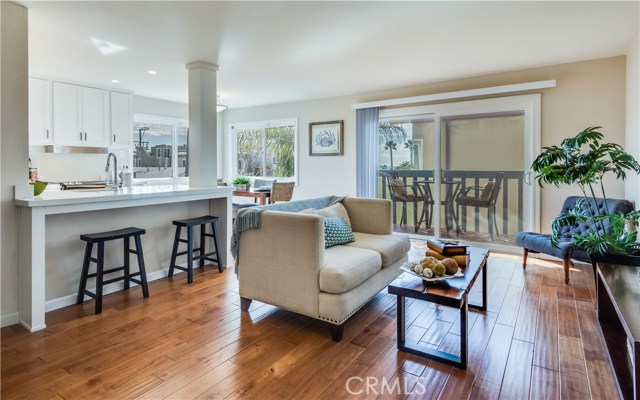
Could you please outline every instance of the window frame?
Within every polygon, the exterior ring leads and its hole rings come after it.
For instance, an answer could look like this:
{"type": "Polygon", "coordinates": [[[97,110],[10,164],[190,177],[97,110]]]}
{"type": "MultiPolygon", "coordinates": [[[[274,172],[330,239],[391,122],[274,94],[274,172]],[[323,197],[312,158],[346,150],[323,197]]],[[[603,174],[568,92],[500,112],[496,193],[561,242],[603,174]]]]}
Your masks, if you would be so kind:
{"type": "MultiPolygon", "coordinates": [[[[172,153],[172,173],[173,177],[169,178],[135,178],[133,182],[164,183],[189,184],[189,177],[178,177],[178,150],[177,129],[180,125],[189,129],[189,123],[187,119],[139,113],[134,113],[133,123],[140,122],[145,123],[171,125],[172,127],[171,143],[172,153]]],[[[131,149],[129,159],[129,165],[132,171],[135,148],[135,141],[132,136],[131,149]]],[[[132,126],[131,136],[135,133],[132,126]]],[[[187,152],[188,150],[188,138],[187,140],[187,152]]]]}
{"type": "MultiPolygon", "coordinates": [[[[228,125],[228,131],[230,134],[230,151],[232,155],[229,164],[229,181],[238,176],[237,173],[238,160],[237,153],[237,129],[263,129],[285,125],[294,125],[294,130],[293,134],[294,138],[294,173],[292,177],[279,177],[257,176],[250,178],[257,179],[264,179],[275,178],[283,182],[295,182],[296,187],[298,185],[299,167],[299,131],[298,117],[285,118],[270,120],[232,123],[228,125]]],[[[263,147],[265,142],[265,135],[263,135],[263,147]]],[[[263,163],[265,160],[263,155],[263,163]]]]}

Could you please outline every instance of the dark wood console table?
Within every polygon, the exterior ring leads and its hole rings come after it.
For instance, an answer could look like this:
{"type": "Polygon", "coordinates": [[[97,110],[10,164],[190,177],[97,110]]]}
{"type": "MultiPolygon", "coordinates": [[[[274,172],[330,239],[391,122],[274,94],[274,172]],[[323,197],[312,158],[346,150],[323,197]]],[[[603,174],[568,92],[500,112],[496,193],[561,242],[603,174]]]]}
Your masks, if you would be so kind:
{"type": "Polygon", "coordinates": [[[624,399],[631,399],[640,400],[640,372],[638,362],[640,362],[640,282],[638,278],[639,267],[631,266],[597,263],[598,317],[611,361],[615,371],[620,392],[624,399]]]}

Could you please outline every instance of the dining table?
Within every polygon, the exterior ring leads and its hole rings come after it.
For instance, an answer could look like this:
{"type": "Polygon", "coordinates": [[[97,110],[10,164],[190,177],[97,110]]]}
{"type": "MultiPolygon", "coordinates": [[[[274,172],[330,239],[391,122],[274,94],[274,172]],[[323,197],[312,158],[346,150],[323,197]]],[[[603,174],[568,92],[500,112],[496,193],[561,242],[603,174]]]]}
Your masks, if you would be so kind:
{"type": "Polygon", "coordinates": [[[267,205],[267,199],[269,199],[271,192],[270,190],[257,189],[241,190],[236,189],[232,192],[232,196],[247,197],[258,199],[261,205],[267,205]]]}
{"type": "MultiPolygon", "coordinates": [[[[460,189],[462,181],[458,179],[440,179],[440,184],[444,186],[444,197],[441,201],[441,206],[444,206],[445,219],[445,223],[447,231],[453,229],[453,223],[457,224],[458,222],[456,213],[455,200],[460,189]]],[[[425,204],[425,207],[435,204],[432,186],[436,182],[432,179],[428,179],[426,180],[417,180],[413,182],[416,185],[422,185],[427,196],[429,204],[425,204]]]]}

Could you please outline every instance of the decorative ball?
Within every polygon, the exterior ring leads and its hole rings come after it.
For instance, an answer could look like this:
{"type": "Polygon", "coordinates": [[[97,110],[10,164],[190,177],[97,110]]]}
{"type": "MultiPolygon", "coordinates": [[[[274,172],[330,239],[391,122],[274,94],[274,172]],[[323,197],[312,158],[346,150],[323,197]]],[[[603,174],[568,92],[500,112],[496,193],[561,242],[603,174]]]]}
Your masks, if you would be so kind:
{"type": "Polygon", "coordinates": [[[438,262],[435,258],[431,257],[424,257],[422,260],[421,264],[423,267],[424,268],[430,268],[438,262]]]}
{"type": "Polygon", "coordinates": [[[416,265],[415,269],[414,270],[418,275],[419,273],[419,275],[423,273],[423,267],[420,265],[416,265]]]}
{"type": "Polygon", "coordinates": [[[429,268],[425,268],[422,273],[425,278],[432,278],[434,275],[433,270],[429,268]]]}
{"type": "Polygon", "coordinates": [[[440,261],[445,267],[447,276],[448,275],[455,275],[458,271],[458,266],[457,262],[453,259],[449,258],[446,258],[440,261]]]}
{"type": "Polygon", "coordinates": [[[441,276],[445,275],[446,271],[446,268],[442,263],[438,262],[430,268],[432,269],[432,270],[435,275],[440,277],[441,276]]]}

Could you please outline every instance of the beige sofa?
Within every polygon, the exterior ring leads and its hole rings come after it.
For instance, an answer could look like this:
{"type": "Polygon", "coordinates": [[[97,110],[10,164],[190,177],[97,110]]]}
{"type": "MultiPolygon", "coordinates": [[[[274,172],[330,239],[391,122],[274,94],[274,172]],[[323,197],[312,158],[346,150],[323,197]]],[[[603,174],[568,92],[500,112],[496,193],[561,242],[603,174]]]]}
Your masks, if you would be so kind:
{"type": "Polygon", "coordinates": [[[391,202],[387,200],[358,198],[343,198],[341,203],[347,213],[356,241],[343,245],[338,245],[325,249],[323,217],[311,211],[301,212],[289,212],[265,210],[261,213],[260,228],[243,231],[239,241],[238,277],[242,311],[247,311],[253,299],[329,322],[333,340],[340,341],[345,321],[399,275],[399,268],[407,259],[410,243],[407,235],[398,235],[392,233],[391,202]]]}

